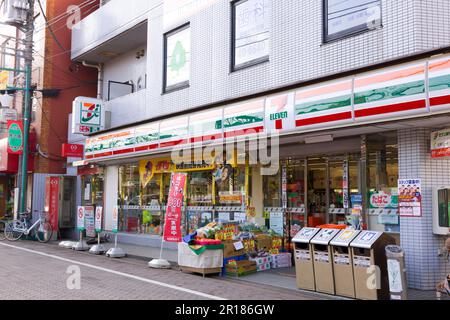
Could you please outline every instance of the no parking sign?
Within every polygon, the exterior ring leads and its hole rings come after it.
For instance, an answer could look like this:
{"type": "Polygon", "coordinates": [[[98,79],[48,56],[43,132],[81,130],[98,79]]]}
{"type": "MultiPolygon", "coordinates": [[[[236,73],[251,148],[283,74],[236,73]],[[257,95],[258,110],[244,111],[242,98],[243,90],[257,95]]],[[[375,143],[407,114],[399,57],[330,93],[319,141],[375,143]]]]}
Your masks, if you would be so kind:
{"type": "Polygon", "coordinates": [[[102,221],[103,207],[100,207],[100,206],[96,208],[95,217],[95,231],[98,233],[102,232],[102,221]]]}
{"type": "Polygon", "coordinates": [[[84,231],[85,229],[85,208],[80,206],[77,211],[77,227],[79,231],[84,231]]]}

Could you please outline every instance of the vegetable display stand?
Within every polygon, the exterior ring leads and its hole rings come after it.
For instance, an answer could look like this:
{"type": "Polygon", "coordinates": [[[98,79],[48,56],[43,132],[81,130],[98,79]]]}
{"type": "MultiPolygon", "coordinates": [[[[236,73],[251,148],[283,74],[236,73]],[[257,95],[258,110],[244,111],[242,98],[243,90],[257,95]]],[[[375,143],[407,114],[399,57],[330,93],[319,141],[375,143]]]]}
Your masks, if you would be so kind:
{"type": "Polygon", "coordinates": [[[207,274],[221,274],[223,265],[223,245],[216,245],[210,246],[206,245],[199,248],[196,247],[192,248],[186,243],[178,243],[178,264],[180,267],[181,271],[201,274],[204,276],[207,274]]]}

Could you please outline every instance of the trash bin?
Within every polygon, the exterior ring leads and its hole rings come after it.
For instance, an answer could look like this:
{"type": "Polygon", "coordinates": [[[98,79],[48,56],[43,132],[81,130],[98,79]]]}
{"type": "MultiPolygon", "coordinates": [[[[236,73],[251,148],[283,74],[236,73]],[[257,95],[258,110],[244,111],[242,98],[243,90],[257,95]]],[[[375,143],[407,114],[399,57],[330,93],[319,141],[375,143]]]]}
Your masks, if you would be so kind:
{"type": "Polygon", "coordinates": [[[356,298],[364,300],[389,300],[389,292],[386,255],[385,249],[387,245],[395,244],[395,239],[384,233],[372,231],[362,231],[350,245],[352,249],[356,298]]]}
{"type": "Polygon", "coordinates": [[[336,295],[352,298],[356,297],[355,291],[352,250],[350,248],[350,244],[358,235],[361,231],[348,229],[346,230],[342,230],[330,243],[333,255],[333,265],[336,295]]]}
{"type": "Polygon", "coordinates": [[[389,285],[390,295],[390,300],[407,300],[407,287],[406,276],[405,257],[403,249],[401,247],[394,245],[389,245],[385,248],[386,254],[389,285]]]}
{"type": "Polygon", "coordinates": [[[299,289],[302,289],[314,291],[315,289],[314,270],[312,252],[310,241],[320,230],[319,228],[302,228],[299,232],[293,239],[292,241],[294,244],[296,272],[297,285],[299,289]]]}
{"type": "Polygon", "coordinates": [[[330,245],[331,240],[341,231],[337,229],[322,229],[311,241],[312,246],[313,250],[314,272],[316,291],[329,294],[335,294],[334,278],[333,269],[332,253],[330,245]]]}

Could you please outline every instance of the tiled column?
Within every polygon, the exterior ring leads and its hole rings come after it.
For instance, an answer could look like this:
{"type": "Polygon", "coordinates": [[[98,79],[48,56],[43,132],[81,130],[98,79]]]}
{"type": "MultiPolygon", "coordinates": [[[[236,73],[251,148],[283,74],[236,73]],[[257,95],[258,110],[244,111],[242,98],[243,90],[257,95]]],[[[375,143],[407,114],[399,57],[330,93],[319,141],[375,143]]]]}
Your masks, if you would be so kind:
{"type": "Polygon", "coordinates": [[[408,282],[410,288],[425,290],[434,290],[437,283],[443,280],[446,274],[450,272],[449,262],[438,256],[438,251],[443,245],[446,237],[433,235],[432,226],[432,189],[436,186],[450,185],[450,159],[438,160],[432,159],[430,152],[431,129],[413,128],[415,129],[398,130],[399,159],[399,179],[418,178],[422,180],[423,216],[416,218],[407,217],[401,218],[401,245],[405,251],[408,282]]]}

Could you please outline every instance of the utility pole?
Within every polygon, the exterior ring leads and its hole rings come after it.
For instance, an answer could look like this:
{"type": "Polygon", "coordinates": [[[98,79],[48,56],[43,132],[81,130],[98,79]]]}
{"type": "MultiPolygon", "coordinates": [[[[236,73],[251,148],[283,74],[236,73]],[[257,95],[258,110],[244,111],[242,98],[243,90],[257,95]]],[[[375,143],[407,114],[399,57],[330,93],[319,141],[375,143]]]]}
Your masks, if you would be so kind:
{"type": "Polygon", "coordinates": [[[27,13],[27,21],[24,29],[25,35],[25,50],[24,54],[25,62],[25,85],[23,106],[22,113],[24,130],[23,151],[20,163],[21,164],[20,171],[20,195],[19,212],[25,212],[27,209],[27,192],[29,144],[29,134],[31,119],[32,90],[31,86],[32,76],[33,48],[34,22],[34,6],[35,0],[29,0],[29,9],[27,13]]]}

